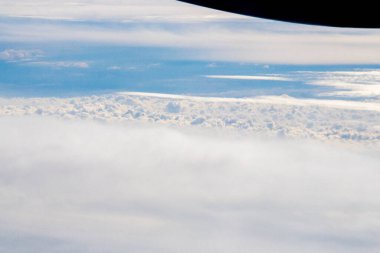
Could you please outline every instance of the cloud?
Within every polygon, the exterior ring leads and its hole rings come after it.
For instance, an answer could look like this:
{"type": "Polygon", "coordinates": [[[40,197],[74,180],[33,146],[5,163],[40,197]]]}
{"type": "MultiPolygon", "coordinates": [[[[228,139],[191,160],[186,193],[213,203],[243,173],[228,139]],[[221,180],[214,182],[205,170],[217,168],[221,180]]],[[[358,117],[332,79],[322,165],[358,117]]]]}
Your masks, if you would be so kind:
{"type": "Polygon", "coordinates": [[[297,64],[378,64],[380,57],[379,39],[380,34],[375,31],[360,32],[356,31],[344,31],[340,32],[334,31],[319,32],[313,28],[301,33],[295,27],[294,31],[280,32],[273,26],[261,30],[252,25],[249,29],[245,25],[240,27],[240,23],[233,23],[228,26],[222,24],[176,24],[174,28],[158,24],[154,26],[147,24],[134,24],[119,28],[121,26],[113,26],[109,27],[71,23],[67,25],[63,24],[18,24],[4,24],[0,25],[1,30],[0,37],[3,42],[48,42],[52,43],[65,42],[98,43],[104,43],[110,45],[116,45],[150,47],[163,47],[177,49],[188,49],[180,54],[182,58],[186,58],[211,61],[215,60],[253,62],[258,63],[297,64]]]}
{"type": "Polygon", "coordinates": [[[34,60],[34,59],[42,57],[43,54],[41,50],[30,50],[12,49],[7,49],[5,50],[0,52],[0,60],[9,61],[27,61],[34,60]]]}
{"type": "Polygon", "coordinates": [[[42,118],[1,118],[0,123],[0,203],[1,209],[0,224],[0,250],[6,252],[34,252],[42,249],[49,252],[112,252],[199,252],[322,252],[378,252],[380,247],[380,202],[376,193],[380,191],[379,157],[377,152],[358,150],[312,142],[261,141],[254,139],[216,132],[200,133],[139,125],[124,125],[58,121],[42,118]]]}
{"type": "Polygon", "coordinates": [[[148,21],[159,22],[193,22],[218,20],[233,19],[245,19],[244,17],[197,7],[172,0],[100,0],[93,1],[83,0],[76,1],[66,0],[62,1],[44,0],[35,0],[37,1],[25,0],[14,1],[8,0],[0,0],[1,7],[0,15],[7,17],[19,17],[41,19],[59,20],[104,21],[131,22],[144,22],[148,21]]]}
{"type": "Polygon", "coordinates": [[[115,66],[111,66],[106,69],[108,70],[115,71],[124,70],[124,68],[123,67],[114,65],[115,66]]]}
{"type": "Polygon", "coordinates": [[[200,128],[229,129],[233,131],[242,131],[254,136],[279,136],[286,139],[312,139],[327,142],[337,142],[379,146],[380,134],[380,103],[369,102],[307,99],[298,99],[287,96],[246,98],[195,97],[163,94],[129,93],[121,93],[99,96],[64,98],[0,99],[0,116],[23,116],[28,115],[49,116],[68,119],[89,119],[110,122],[128,122],[151,123],[181,127],[189,127],[195,125],[200,128]]]}
{"type": "Polygon", "coordinates": [[[117,65],[109,66],[107,69],[107,70],[112,71],[124,71],[129,72],[144,71],[149,69],[158,68],[162,65],[159,63],[153,63],[151,64],[142,64],[128,65],[117,65]]]}
{"type": "MultiPolygon", "coordinates": [[[[321,96],[340,97],[354,99],[361,98],[370,99],[376,102],[380,101],[380,69],[355,69],[351,71],[298,71],[280,75],[276,74],[261,76],[237,75],[208,75],[207,78],[225,79],[246,80],[279,81],[301,81],[306,84],[318,86],[331,87],[335,89],[327,92],[321,92],[317,95],[321,96]]],[[[323,103],[325,102],[321,101],[319,102],[323,103]]],[[[346,103],[341,101],[340,103],[346,103]]]]}
{"type": "Polygon", "coordinates": [[[64,1],[14,1],[2,0],[6,8],[0,10],[6,18],[0,25],[0,41],[12,43],[17,42],[30,43],[41,42],[60,43],[64,42],[99,43],[106,45],[114,45],[152,47],[163,47],[183,50],[176,57],[201,60],[218,61],[249,62],[271,64],[380,64],[380,34],[378,30],[325,28],[266,21],[234,15],[227,15],[217,11],[189,5],[175,1],[164,0],[160,1],[82,1],[78,2],[64,1]],[[58,20],[42,21],[26,19],[26,17],[40,17],[58,20]],[[8,18],[13,16],[24,17],[20,19],[8,18]],[[70,22],[61,20],[70,18],[70,22]]]}
{"type": "Polygon", "coordinates": [[[41,61],[37,62],[31,62],[27,63],[28,65],[37,66],[43,66],[55,68],[80,68],[85,69],[90,67],[89,63],[81,61],[41,61]]]}
{"type": "Polygon", "coordinates": [[[334,96],[354,98],[367,98],[380,99],[380,70],[376,69],[370,70],[345,71],[341,71],[313,72],[300,72],[301,76],[309,80],[309,84],[321,86],[333,87],[337,90],[321,94],[325,96],[334,96]]]}
{"type": "Polygon", "coordinates": [[[272,81],[293,81],[293,79],[288,78],[288,77],[272,75],[260,76],[254,76],[236,75],[208,75],[207,78],[220,79],[225,79],[244,80],[253,80],[272,81]]]}

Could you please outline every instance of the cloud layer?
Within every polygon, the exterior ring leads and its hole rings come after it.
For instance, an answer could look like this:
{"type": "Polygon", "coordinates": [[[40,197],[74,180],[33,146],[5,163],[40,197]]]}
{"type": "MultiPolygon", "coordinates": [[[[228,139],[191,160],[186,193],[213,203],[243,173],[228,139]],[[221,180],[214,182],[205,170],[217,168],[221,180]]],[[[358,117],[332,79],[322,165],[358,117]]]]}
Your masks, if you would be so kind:
{"type": "Polygon", "coordinates": [[[0,16],[5,17],[0,24],[0,40],[4,42],[42,43],[46,42],[55,43],[69,42],[96,43],[112,45],[160,47],[183,49],[180,57],[188,59],[214,60],[263,63],[292,64],[380,64],[379,32],[375,30],[366,30],[323,28],[266,21],[224,13],[204,8],[196,7],[172,0],[153,1],[149,0],[139,1],[132,0],[122,1],[59,1],[16,1],[0,0],[0,4],[5,7],[0,10],[0,16]]]}
{"type": "Polygon", "coordinates": [[[298,99],[286,96],[274,97],[262,97],[250,99],[220,98],[211,98],[158,94],[132,93],[120,93],[100,96],[65,98],[0,99],[0,116],[23,116],[28,115],[49,116],[68,119],[93,119],[103,121],[134,122],[147,122],[180,127],[188,127],[193,126],[205,128],[228,129],[242,131],[251,135],[266,136],[277,136],[294,139],[313,139],[325,141],[351,142],[357,144],[361,143],[379,145],[380,141],[380,104],[367,102],[328,100],[298,99]]]}
{"type": "Polygon", "coordinates": [[[205,9],[173,0],[84,0],[75,1],[69,0],[56,1],[52,0],[21,0],[17,1],[5,0],[0,0],[0,4],[4,7],[0,10],[0,16],[13,17],[17,17],[54,20],[108,21],[125,22],[144,22],[148,21],[159,22],[193,22],[232,19],[245,19],[244,17],[205,9]]]}
{"type": "Polygon", "coordinates": [[[0,251],[13,253],[37,251],[81,253],[90,252],[233,252],[293,252],[378,252],[380,248],[380,203],[378,198],[380,173],[379,169],[380,161],[376,153],[356,151],[314,143],[274,141],[266,142],[248,138],[243,139],[226,134],[206,135],[161,128],[151,128],[145,125],[105,125],[86,122],[68,122],[37,118],[1,118],[0,123],[0,205],[1,209],[0,226],[0,251]]]}

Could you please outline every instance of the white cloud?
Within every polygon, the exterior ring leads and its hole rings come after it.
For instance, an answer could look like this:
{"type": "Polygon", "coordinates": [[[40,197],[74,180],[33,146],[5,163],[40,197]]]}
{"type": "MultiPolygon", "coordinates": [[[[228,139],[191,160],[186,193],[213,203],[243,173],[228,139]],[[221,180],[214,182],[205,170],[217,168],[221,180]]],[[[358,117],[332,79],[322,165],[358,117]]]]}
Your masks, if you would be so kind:
{"type": "Polygon", "coordinates": [[[196,134],[164,128],[152,128],[142,125],[104,125],[87,122],[68,122],[34,118],[1,118],[0,123],[0,208],[0,250],[6,252],[33,252],[42,251],[66,253],[105,252],[212,252],[249,252],[284,253],[319,252],[335,253],[346,252],[374,253],[380,250],[380,202],[377,194],[380,190],[380,162],[378,154],[311,142],[260,141],[226,134],[196,134]]]}
{"type": "Polygon", "coordinates": [[[310,84],[314,85],[323,86],[333,87],[337,89],[337,90],[326,93],[320,94],[327,96],[337,96],[354,98],[359,97],[375,98],[380,99],[380,70],[375,69],[373,70],[342,71],[326,72],[301,72],[302,76],[310,80],[310,84]]]}
{"type": "Polygon", "coordinates": [[[244,62],[288,64],[380,64],[380,33],[376,30],[345,29],[325,28],[266,21],[262,20],[224,13],[204,8],[193,6],[172,0],[165,0],[89,1],[62,1],[42,0],[36,1],[26,0],[18,1],[0,0],[1,9],[0,15],[7,17],[40,17],[50,19],[56,19],[85,20],[78,22],[40,22],[34,21],[31,25],[29,19],[13,22],[1,22],[0,27],[0,40],[6,42],[67,42],[100,43],[124,45],[160,47],[187,49],[180,57],[212,61],[235,61],[244,62]]]}
{"type": "Polygon", "coordinates": [[[0,11],[0,16],[13,17],[20,17],[59,20],[88,20],[128,22],[140,22],[144,21],[163,22],[193,22],[218,20],[233,19],[246,19],[242,16],[234,15],[198,7],[173,0],[94,0],[96,1],[82,0],[77,1],[67,0],[58,1],[50,0],[20,0],[16,1],[8,0],[0,0],[0,5],[3,7],[0,11]]]}
{"type": "Polygon", "coordinates": [[[9,61],[27,61],[34,60],[34,59],[42,57],[43,54],[41,50],[31,50],[13,49],[7,49],[5,50],[0,52],[0,60],[9,61]]]}
{"type": "Polygon", "coordinates": [[[81,61],[40,61],[38,62],[30,62],[26,64],[30,65],[41,66],[45,66],[55,68],[81,68],[83,69],[88,68],[90,67],[89,63],[81,61]]]}
{"type": "Polygon", "coordinates": [[[132,93],[122,93],[99,96],[68,98],[63,99],[53,98],[9,99],[0,99],[0,116],[11,116],[38,115],[72,119],[92,119],[104,121],[131,122],[144,122],[181,127],[188,127],[196,125],[202,128],[230,129],[257,136],[279,136],[292,139],[313,139],[321,141],[374,145],[379,146],[380,142],[380,103],[351,101],[304,99],[298,99],[286,96],[274,97],[242,98],[211,98],[158,94],[132,93]]]}
{"type": "Polygon", "coordinates": [[[159,63],[154,63],[150,64],[145,64],[127,65],[114,65],[107,68],[107,70],[114,71],[123,71],[130,72],[143,71],[154,68],[158,68],[162,65],[159,63]]]}
{"type": "Polygon", "coordinates": [[[220,79],[225,79],[244,80],[253,80],[272,81],[292,81],[294,80],[287,77],[274,75],[258,76],[237,75],[208,75],[207,78],[220,79]]]}
{"type": "Polygon", "coordinates": [[[123,67],[119,66],[114,66],[116,65],[112,66],[111,66],[106,69],[109,70],[113,70],[114,71],[123,70],[123,67]]]}
{"type": "Polygon", "coordinates": [[[50,43],[63,42],[103,43],[112,45],[162,47],[181,49],[191,49],[191,51],[185,51],[180,54],[182,58],[200,59],[210,61],[218,60],[262,63],[295,64],[380,64],[380,59],[380,34],[376,31],[338,30],[328,30],[321,32],[316,28],[310,28],[306,31],[298,31],[302,29],[289,25],[295,30],[279,31],[276,25],[262,27],[258,24],[247,27],[247,25],[240,27],[240,23],[226,23],[178,24],[174,27],[160,24],[152,25],[141,23],[132,24],[122,28],[115,26],[105,27],[97,24],[85,25],[81,23],[59,24],[19,24],[0,24],[0,39],[5,42],[44,42],[49,41],[50,43]]]}
{"type": "MultiPolygon", "coordinates": [[[[274,74],[262,76],[236,75],[208,75],[207,78],[226,79],[246,80],[291,81],[301,81],[307,84],[312,85],[330,87],[335,89],[327,92],[320,92],[318,96],[328,96],[349,98],[353,99],[358,98],[363,98],[370,99],[375,102],[380,102],[380,69],[358,69],[350,71],[301,71],[293,72],[283,75],[278,75],[274,74]]],[[[335,100],[334,104],[348,104],[352,102],[337,102],[335,100]]],[[[316,103],[325,103],[325,101],[318,100],[316,103]]]]}

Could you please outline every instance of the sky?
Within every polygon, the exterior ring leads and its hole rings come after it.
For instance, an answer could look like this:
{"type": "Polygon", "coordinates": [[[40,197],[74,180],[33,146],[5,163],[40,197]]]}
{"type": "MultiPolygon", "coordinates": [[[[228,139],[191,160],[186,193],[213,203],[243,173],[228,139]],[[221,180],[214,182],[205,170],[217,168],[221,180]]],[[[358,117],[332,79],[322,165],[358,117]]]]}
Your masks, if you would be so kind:
{"type": "Polygon", "coordinates": [[[379,185],[380,173],[380,30],[330,28],[286,23],[230,14],[169,0],[0,0],[0,253],[50,252],[55,253],[160,253],[194,252],[331,253],[378,253],[380,248],[379,185]]]}

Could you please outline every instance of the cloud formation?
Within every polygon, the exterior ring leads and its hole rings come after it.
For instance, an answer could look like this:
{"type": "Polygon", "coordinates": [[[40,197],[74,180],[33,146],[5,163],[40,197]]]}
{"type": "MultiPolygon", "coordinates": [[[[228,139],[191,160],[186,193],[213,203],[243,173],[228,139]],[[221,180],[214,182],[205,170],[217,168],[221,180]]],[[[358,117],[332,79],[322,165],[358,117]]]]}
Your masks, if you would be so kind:
{"type": "Polygon", "coordinates": [[[14,49],[7,49],[0,52],[0,60],[9,61],[28,61],[37,59],[43,56],[43,54],[41,50],[32,50],[14,49]]]}
{"type": "Polygon", "coordinates": [[[21,0],[17,1],[7,0],[0,0],[0,4],[3,8],[0,11],[0,16],[55,20],[105,21],[128,22],[144,22],[148,21],[159,22],[193,22],[232,19],[245,19],[245,17],[197,7],[172,0],[90,0],[75,0],[77,1],[67,0],[58,1],[50,0],[21,0]]]}
{"type": "Polygon", "coordinates": [[[307,72],[301,72],[301,77],[305,78],[310,81],[309,84],[321,86],[333,87],[337,90],[326,93],[320,94],[326,96],[334,96],[354,98],[369,98],[379,100],[380,98],[380,70],[376,69],[370,69],[368,70],[347,71],[307,72]]]}
{"type": "Polygon", "coordinates": [[[60,99],[56,98],[0,99],[0,116],[19,116],[34,115],[70,119],[84,119],[106,121],[151,123],[181,127],[192,127],[226,129],[246,132],[248,134],[258,136],[278,136],[291,139],[312,139],[321,141],[376,145],[380,145],[380,104],[371,102],[306,99],[298,99],[287,96],[248,98],[208,98],[162,94],[130,93],[120,93],[100,96],[81,97],[60,99]]]}
{"type": "Polygon", "coordinates": [[[54,68],[80,68],[85,69],[90,67],[89,63],[82,61],[35,61],[27,63],[28,65],[39,66],[44,66],[54,68]]]}
{"type": "Polygon", "coordinates": [[[257,76],[238,75],[208,75],[207,78],[220,79],[226,79],[245,80],[253,80],[272,81],[294,81],[294,80],[284,76],[275,75],[257,76]]]}
{"type": "Polygon", "coordinates": [[[306,84],[311,85],[334,88],[333,90],[320,92],[317,96],[325,96],[341,98],[357,99],[360,98],[364,100],[369,100],[379,102],[380,100],[380,69],[355,69],[351,71],[298,71],[280,75],[275,74],[260,76],[238,75],[209,75],[205,77],[209,78],[222,79],[249,80],[276,81],[301,81],[306,84]]]}
{"type": "Polygon", "coordinates": [[[182,49],[181,58],[215,61],[224,61],[287,64],[380,64],[380,33],[376,30],[369,30],[324,28],[267,21],[224,13],[204,8],[197,7],[171,0],[153,1],[149,0],[139,1],[134,0],[120,1],[52,1],[48,0],[30,1],[26,0],[16,1],[0,0],[5,8],[0,11],[0,15],[7,17],[0,24],[0,41],[12,43],[17,42],[29,43],[42,42],[58,43],[65,42],[98,43],[110,45],[161,47],[182,49]],[[18,20],[11,17],[23,17],[18,20]],[[30,17],[38,18],[31,21],[30,17]]]}
{"type": "Polygon", "coordinates": [[[1,118],[0,123],[0,204],[1,208],[0,225],[0,250],[6,252],[33,252],[42,250],[54,253],[119,252],[239,252],[293,252],[326,252],[330,253],[347,252],[378,252],[380,248],[380,203],[378,198],[380,173],[379,169],[380,161],[377,153],[356,151],[342,147],[310,142],[261,141],[222,134],[197,134],[163,128],[151,128],[145,125],[105,125],[88,122],[70,122],[50,120],[45,118],[1,118]]]}
{"type": "Polygon", "coordinates": [[[163,25],[139,24],[129,25],[124,28],[91,25],[55,24],[16,24],[6,24],[0,25],[1,30],[0,39],[7,42],[21,41],[26,42],[43,42],[48,41],[52,43],[60,42],[104,43],[112,45],[162,47],[193,50],[191,54],[182,53],[182,57],[194,59],[209,60],[237,61],[261,63],[292,64],[379,64],[380,54],[379,42],[380,34],[375,31],[349,31],[343,32],[333,31],[320,32],[315,28],[311,28],[307,31],[301,32],[296,28],[284,32],[274,25],[260,29],[255,28],[254,24],[247,29],[247,25],[240,27],[240,23],[227,25],[219,24],[179,24],[174,27],[167,27],[163,25]]]}

